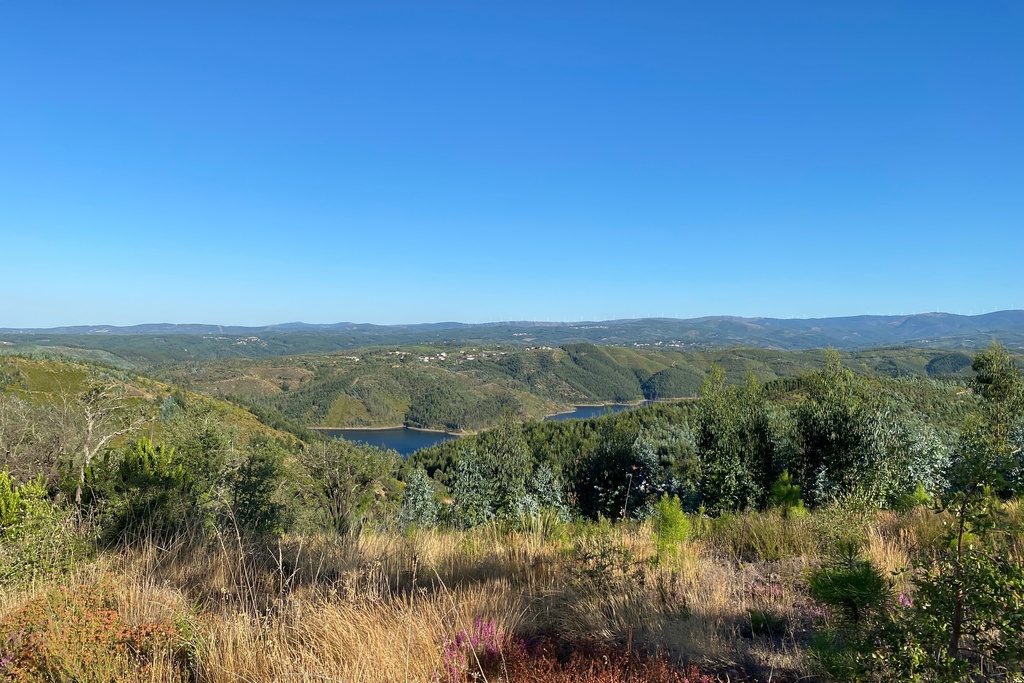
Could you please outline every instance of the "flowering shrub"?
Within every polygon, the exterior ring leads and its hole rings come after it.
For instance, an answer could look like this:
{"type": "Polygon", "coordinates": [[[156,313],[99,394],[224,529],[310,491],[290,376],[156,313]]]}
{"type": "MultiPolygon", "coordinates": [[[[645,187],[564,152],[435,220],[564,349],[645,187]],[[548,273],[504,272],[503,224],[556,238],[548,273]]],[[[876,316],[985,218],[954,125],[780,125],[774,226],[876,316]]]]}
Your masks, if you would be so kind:
{"type": "Polygon", "coordinates": [[[434,680],[449,683],[483,680],[511,683],[660,683],[714,683],[716,679],[701,673],[694,667],[682,670],[674,666],[667,657],[630,650],[626,651],[613,645],[594,642],[567,643],[546,638],[517,639],[513,641],[501,636],[494,621],[477,618],[471,630],[461,632],[453,639],[445,640],[442,657],[443,671],[434,680]]]}
{"type": "Polygon", "coordinates": [[[591,642],[561,643],[550,640],[541,640],[530,643],[520,642],[518,647],[509,649],[506,661],[509,683],[633,683],[716,683],[716,678],[699,672],[695,667],[680,670],[664,655],[651,655],[632,650],[625,650],[608,644],[591,642]]]}
{"type": "Polygon", "coordinates": [[[502,639],[493,620],[485,620],[481,617],[477,617],[470,631],[461,631],[454,639],[446,640],[443,646],[442,655],[443,669],[446,683],[454,683],[477,678],[480,673],[484,674],[497,668],[502,659],[502,639]]]}
{"type": "Polygon", "coordinates": [[[129,626],[113,606],[106,585],[81,586],[69,591],[54,588],[10,613],[0,623],[0,674],[7,680],[19,682],[38,681],[89,683],[126,683],[149,680],[153,663],[159,658],[181,668],[184,661],[181,638],[169,621],[129,626]]]}

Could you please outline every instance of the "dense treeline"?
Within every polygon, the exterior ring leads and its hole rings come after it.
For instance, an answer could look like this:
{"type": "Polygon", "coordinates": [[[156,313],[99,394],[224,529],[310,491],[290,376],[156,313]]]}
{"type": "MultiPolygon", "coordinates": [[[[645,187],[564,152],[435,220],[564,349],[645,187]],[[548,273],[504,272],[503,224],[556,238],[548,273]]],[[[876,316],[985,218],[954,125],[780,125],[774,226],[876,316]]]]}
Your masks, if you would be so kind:
{"type": "MultiPolygon", "coordinates": [[[[879,506],[897,506],[921,486],[930,495],[942,493],[946,484],[945,474],[959,432],[968,417],[982,409],[980,394],[958,380],[871,378],[851,372],[833,352],[824,370],[761,385],[752,376],[744,386],[727,386],[722,371],[714,370],[705,380],[699,398],[692,402],[658,404],[594,420],[534,423],[523,426],[523,438],[534,466],[547,466],[564,481],[573,483],[565,492],[575,512],[589,517],[620,516],[626,490],[632,489],[629,515],[644,516],[661,492],[679,496],[687,509],[719,512],[763,508],[772,504],[771,489],[783,479],[800,489],[804,503],[813,506],[842,495],[863,495],[879,506]],[[602,489],[598,503],[594,489],[602,489]]],[[[449,485],[464,453],[492,451],[490,431],[418,452],[409,462],[421,465],[439,482],[449,485]]]]}

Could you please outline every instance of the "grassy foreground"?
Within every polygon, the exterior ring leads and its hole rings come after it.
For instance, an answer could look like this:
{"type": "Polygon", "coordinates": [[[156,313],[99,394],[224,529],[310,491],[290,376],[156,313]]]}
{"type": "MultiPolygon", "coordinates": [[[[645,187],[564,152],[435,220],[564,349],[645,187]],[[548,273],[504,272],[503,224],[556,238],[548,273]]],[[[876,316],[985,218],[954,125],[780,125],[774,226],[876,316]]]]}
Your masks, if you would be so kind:
{"type": "MultiPolygon", "coordinates": [[[[551,518],[519,531],[493,524],[473,530],[285,538],[256,547],[231,538],[183,539],[99,554],[66,575],[0,592],[0,670],[13,681],[483,681],[624,681],[799,680],[817,672],[808,644],[835,616],[808,596],[807,576],[843,537],[856,538],[873,565],[892,576],[891,590],[902,593],[910,587],[905,569],[942,543],[945,519],[924,506],[904,513],[858,513],[838,507],[788,518],[776,512],[685,519],[683,539],[661,543],[655,524],[566,524],[551,518]]],[[[1021,508],[1010,502],[1004,513],[1020,523],[1021,508]]],[[[1017,536],[1014,548],[1024,550],[1024,538],[1017,536]]]]}

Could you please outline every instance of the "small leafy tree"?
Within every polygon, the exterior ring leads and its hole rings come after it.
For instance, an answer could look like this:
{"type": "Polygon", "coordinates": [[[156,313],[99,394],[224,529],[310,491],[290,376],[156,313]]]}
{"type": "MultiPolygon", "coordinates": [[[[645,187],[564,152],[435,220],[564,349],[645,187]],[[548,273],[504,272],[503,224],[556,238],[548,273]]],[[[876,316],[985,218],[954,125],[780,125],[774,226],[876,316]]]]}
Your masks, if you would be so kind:
{"type": "Polygon", "coordinates": [[[512,519],[516,519],[527,491],[527,483],[532,470],[532,461],[529,450],[523,437],[522,428],[511,411],[505,411],[491,435],[492,444],[487,454],[493,476],[493,508],[497,516],[512,519]]]}
{"type": "Polygon", "coordinates": [[[252,537],[278,536],[283,532],[286,522],[284,517],[285,506],[277,500],[277,493],[282,484],[286,452],[282,445],[264,438],[253,440],[246,448],[246,457],[237,470],[231,484],[231,509],[233,518],[242,534],[252,537]]]}
{"type": "Polygon", "coordinates": [[[863,680],[871,669],[864,659],[873,655],[875,647],[872,629],[885,615],[892,586],[870,561],[861,555],[855,542],[841,543],[836,552],[824,565],[810,574],[808,582],[811,595],[819,602],[833,610],[834,622],[816,637],[811,647],[811,657],[831,679],[842,681],[863,680]]]}
{"type": "Polygon", "coordinates": [[[808,582],[811,594],[815,599],[837,611],[842,627],[860,632],[872,612],[884,608],[891,588],[889,583],[867,558],[860,555],[859,550],[853,543],[842,544],[834,557],[822,567],[811,573],[808,582]]]}
{"type": "Polygon", "coordinates": [[[403,493],[401,512],[399,518],[399,525],[402,529],[419,528],[430,528],[436,525],[438,514],[438,504],[435,497],[432,481],[423,468],[416,468],[408,475],[403,493]]]}
{"type": "Polygon", "coordinates": [[[322,441],[311,445],[302,452],[302,460],[310,476],[310,487],[309,496],[322,511],[329,526],[339,533],[346,533],[359,527],[378,505],[383,503],[398,465],[398,456],[396,452],[365,446],[356,446],[339,439],[322,441]]]}
{"type": "Polygon", "coordinates": [[[564,496],[561,484],[548,464],[544,463],[536,467],[527,485],[527,497],[533,501],[538,510],[551,510],[560,518],[565,520],[568,516],[568,510],[564,501],[564,496]]]}
{"type": "Polygon", "coordinates": [[[664,489],[665,472],[650,441],[636,429],[626,424],[610,423],[603,428],[597,448],[580,463],[576,479],[577,504],[582,514],[593,519],[603,517],[611,519],[638,518],[650,512],[649,505],[664,489]]]}
{"type": "Polygon", "coordinates": [[[982,397],[981,413],[967,419],[956,444],[948,477],[950,488],[944,498],[936,500],[936,510],[951,516],[944,550],[932,558],[918,562],[913,580],[915,590],[876,638],[880,646],[872,658],[873,670],[887,679],[949,682],[967,680],[1004,680],[1021,675],[1024,658],[1024,563],[1010,542],[1001,499],[1016,492],[1012,480],[1020,459],[1018,433],[1024,384],[1019,370],[1001,345],[993,344],[976,358],[974,388],[982,397]]]}
{"type": "Polygon", "coordinates": [[[831,348],[826,351],[826,368],[805,378],[808,397],[795,410],[801,454],[799,469],[789,471],[797,478],[809,503],[816,506],[862,485],[871,476],[877,461],[871,438],[873,419],[878,409],[876,395],[864,380],[842,365],[838,352],[831,348]]]}
{"type": "Polygon", "coordinates": [[[891,620],[874,638],[881,645],[871,656],[872,667],[878,676],[891,680],[914,680],[948,682],[971,680],[1007,680],[1009,676],[1020,673],[1024,655],[1024,564],[1004,542],[1002,507],[997,495],[1005,462],[1012,455],[1006,441],[998,437],[998,429],[976,417],[966,423],[958,443],[950,476],[952,489],[937,509],[951,516],[944,550],[933,558],[916,562],[913,598],[905,598],[891,620]]]}
{"type": "Polygon", "coordinates": [[[771,505],[782,510],[783,516],[805,516],[807,512],[802,499],[800,486],[795,483],[787,470],[783,470],[783,472],[771,487],[769,497],[771,505]]]}
{"type": "Polygon", "coordinates": [[[696,445],[700,460],[701,496],[706,509],[717,512],[763,506],[774,468],[774,458],[769,416],[762,386],[750,374],[743,388],[726,387],[724,372],[716,364],[704,382],[697,405],[696,445]]]}
{"type": "Polygon", "coordinates": [[[459,455],[450,489],[454,501],[453,508],[454,524],[460,528],[470,528],[481,524],[494,517],[493,492],[493,479],[484,459],[480,457],[475,449],[465,449],[459,455]]]}

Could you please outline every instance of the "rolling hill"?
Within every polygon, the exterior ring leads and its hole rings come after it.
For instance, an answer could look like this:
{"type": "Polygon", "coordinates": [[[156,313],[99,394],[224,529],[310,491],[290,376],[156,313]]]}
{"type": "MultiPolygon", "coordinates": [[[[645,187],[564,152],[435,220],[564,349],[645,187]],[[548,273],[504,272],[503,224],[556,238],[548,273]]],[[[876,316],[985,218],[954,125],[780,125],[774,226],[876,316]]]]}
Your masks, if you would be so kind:
{"type": "MultiPolygon", "coordinates": [[[[795,376],[824,366],[823,350],[790,351],[750,348],[698,351],[657,348],[630,348],[577,343],[554,347],[524,349],[508,346],[463,346],[448,344],[408,347],[374,347],[333,354],[307,354],[266,359],[230,359],[183,362],[167,366],[157,373],[162,380],[203,393],[226,398],[266,416],[275,416],[301,425],[322,428],[407,426],[472,432],[494,424],[502,412],[510,409],[525,418],[539,418],[576,404],[678,399],[695,396],[712,364],[721,366],[729,382],[741,383],[749,372],[762,381],[795,376]]],[[[916,376],[970,376],[971,356],[961,351],[894,347],[842,353],[844,362],[859,373],[891,377],[916,376]]]]}
{"type": "Polygon", "coordinates": [[[900,344],[933,349],[979,348],[995,338],[1016,349],[1024,349],[1024,311],[1017,310],[967,316],[939,312],[900,316],[861,316],[809,319],[746,318],[723,316],[688,319],[656,318],[573,323],[516,321],[480,324],[444,323],[387,326],[349,323],[320,325],[295,323],[257,327],[157,324],[120,327],[99,325],[42,329],[0,328],[0,345],[23,353],[58,348],[66,356],[98,351],[137,367],[150,367],[189,359],[258,358],[309,353],[327,353],[379,345],[400,346],[446,342],[452,344],[496,344],[522,347],[557,346],[576,343],[695,350],[712,350],[739,346],[786,350],[807,350],[831,346],[843,350],[859,350],[900,344]]]}

